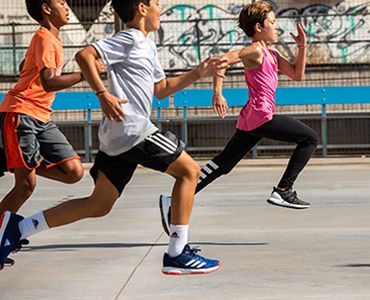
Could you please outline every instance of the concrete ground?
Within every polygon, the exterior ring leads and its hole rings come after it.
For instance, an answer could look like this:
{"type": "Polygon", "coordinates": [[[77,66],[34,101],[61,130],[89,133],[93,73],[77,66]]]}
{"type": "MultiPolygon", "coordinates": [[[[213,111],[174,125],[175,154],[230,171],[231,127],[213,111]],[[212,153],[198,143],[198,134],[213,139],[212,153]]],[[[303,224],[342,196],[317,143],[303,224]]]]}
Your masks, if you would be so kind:
{"type": "MultiPolygon", "coordinates": [[[[0,300],[31,299],[63,300],[164,299],[282,299],[328,299],[332,300],[357,299],[370,300],[370,158],[346,159],[314,159],[298,179],[295,187],[302,199],[311,202],[312,207],[306,210],[297,211],[271,206],[265,202],[273,187],[278,182],[287,161],[264,159],[245,161],[229,175],[221,178],[197,196],[191,222],[190,239],[192,245],[201,247],[203,256],[221,259],[223,266],[219,271],[208,275],[186,276],[165,276],[160,272],[163,254],[167,247],[168,239],[162,230],[158,205],[159,193],[169,193],[173,180],[168,176],[140,168],[109,216],[99,219],[84,220],[71,225],[47,231],[31,237],[31,246],[12,256],[17,264],[0,272],[0,300]]],[[[90,194],[92,183],[87,174],[80,184],[69,186],[39,178],[37,190],[19,213],[26,216],[71,198],[90,194]]],[[[13,184],[12,175],[0,179],[0,197],[4,196],[13,184]]]]}

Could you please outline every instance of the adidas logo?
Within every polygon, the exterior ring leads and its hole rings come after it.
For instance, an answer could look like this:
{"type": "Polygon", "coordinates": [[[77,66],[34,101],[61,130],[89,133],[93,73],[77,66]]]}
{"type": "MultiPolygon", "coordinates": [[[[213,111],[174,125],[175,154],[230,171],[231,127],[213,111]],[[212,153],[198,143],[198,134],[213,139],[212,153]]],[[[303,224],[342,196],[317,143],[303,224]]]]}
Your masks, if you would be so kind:
{"type": "Polygon", "coordinates": [[[35,229],[37,229],[38,225],[39,225],[39,221],[35,219],[32,219],[32,223],[33,223],[35,229]]]}
{"type": "Polygon", "coordinates": [[[11,245],[8,239],[7,238],[4,244],[4,247],[11,246],[11,245]]]}
{"type": "Polygon", "coordinates": [[[178,239],[176,238],[180,238],[180,236],[176,233],[178,232],[173,232],[170,237],[173,238],[178,239]]]}

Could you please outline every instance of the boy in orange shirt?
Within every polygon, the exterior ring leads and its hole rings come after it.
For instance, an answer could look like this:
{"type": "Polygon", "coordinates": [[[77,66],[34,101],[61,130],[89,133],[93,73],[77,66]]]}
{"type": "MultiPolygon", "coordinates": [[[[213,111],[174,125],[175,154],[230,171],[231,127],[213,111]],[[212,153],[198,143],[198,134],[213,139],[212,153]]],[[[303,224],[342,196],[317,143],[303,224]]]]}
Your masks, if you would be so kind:
{"type": "MultiPolygon", "coordinates": [[[[81,72],[61,75],[64,62],[62,44],[58,36],[60,28],[68,23],[69,9],[65,0],[26,0],[27,9],[30,16],[42,26],[34,34],[24,60],[21,65],[21,72],[19,80],[12,90],[7,93],[0,106],[0,147],[6,155],[6,166],[0,166],[0,171],[6,169],[15,173],[15,185],[0,203],[0,213],[7,210],[17,212],[26,200],[31,196],[36,184],[36,174],[51,179],[71,184],[80,180],[83,175],[83,168],[78,156],[66,138],[57,127],[54,122],[50,121],[51,107],[56,91],[67,88],[83,80],[81,72]]],[[[3,158],[0,163],[5,163],[3,158]]]]}

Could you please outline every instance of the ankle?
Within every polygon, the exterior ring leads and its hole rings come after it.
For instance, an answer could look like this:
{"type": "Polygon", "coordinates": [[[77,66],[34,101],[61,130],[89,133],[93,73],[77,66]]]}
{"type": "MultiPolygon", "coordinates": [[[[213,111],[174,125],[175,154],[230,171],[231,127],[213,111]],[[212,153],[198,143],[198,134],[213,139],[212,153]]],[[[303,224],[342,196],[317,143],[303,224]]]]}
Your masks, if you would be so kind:
{"type": "Polygon", "coordinates": [[[280,192],[285,192],[289,190],[290,188],[276,187],[275,189],[280,192]]]}

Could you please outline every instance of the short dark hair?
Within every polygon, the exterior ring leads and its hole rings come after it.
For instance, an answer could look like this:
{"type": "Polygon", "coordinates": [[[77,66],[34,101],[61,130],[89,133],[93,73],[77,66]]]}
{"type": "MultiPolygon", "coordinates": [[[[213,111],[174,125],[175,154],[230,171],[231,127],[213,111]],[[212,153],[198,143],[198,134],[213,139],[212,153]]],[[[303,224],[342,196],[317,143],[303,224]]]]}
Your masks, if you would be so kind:
{"type": "Polygon", "coordinates": [[[255,33],[255,26],[258,22],[263,28],[264,22],[267,18],[268,14],[273,11],[273,6],[266,1],[258,1],[252,4],[245,5],[240,13],[238,22],[238,26],[245,32],[248,37],[253,37],[255,33]]]}
{"type": "Polygon", "coordinates": [[[112,5],[114,10],[119,17],[122,21],[124,23],[130,22],[134,19],[137,7],[140,3],[142,3],[148,6],[150,5],[150,0],[112,0],[112,5]]]}
{"type": "Polygon", "coordinates": [[[49,5],[51,1],[52,0],[26,0],[26,4],[27,10],[29,14],[32,18],[38,22],[40,22],[43,18],[42,12],[41,8],[43,4],[45,4],[49,5]]]}

